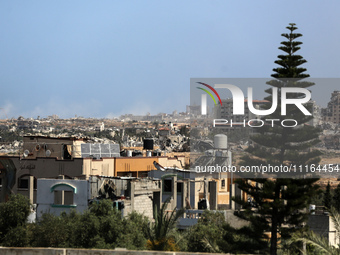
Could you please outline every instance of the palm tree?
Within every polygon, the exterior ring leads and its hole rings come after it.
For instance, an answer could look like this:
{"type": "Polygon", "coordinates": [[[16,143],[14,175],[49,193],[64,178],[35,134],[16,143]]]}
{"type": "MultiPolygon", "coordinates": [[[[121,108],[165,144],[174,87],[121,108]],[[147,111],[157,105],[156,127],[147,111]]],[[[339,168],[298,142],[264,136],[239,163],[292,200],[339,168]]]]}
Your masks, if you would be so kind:
{"type": "Polygon", "coordinates": [[[151,250],[173,251],[177,250],[177,246],[175,242],[175,233],[176,229],[177,221],[184,213],[184,209],[177,210],[176,207],[169,215],[166,211],[169,202],[169,198],[162,206],[159,210],[155,210],[154,217],[155,221],[152,223],[150,223],[146,229],[146,234],[148,239],[147,244],[147,248],[151,250]]]}
{"type": "MultiPolygon", "coordinates": [[[[329,243],[327,239],[316,234],[312,231],[310,231],[305,233],[301,233],[293,235],[292,242],[303,242],[310,245],[314,247],[315,251],[315,254],[339,255],[340,255],[340,247],[335,247],[329,243]]],[[[340,215],[336,210],[334,207],[331,207],[329,211],[332,221],[334,224],[336,231],[338,240],[339,238],[340,240],[340,215]]],[[[301,251],[303,255],[307,254],[306,251],[302,250],[301,251]]]]}

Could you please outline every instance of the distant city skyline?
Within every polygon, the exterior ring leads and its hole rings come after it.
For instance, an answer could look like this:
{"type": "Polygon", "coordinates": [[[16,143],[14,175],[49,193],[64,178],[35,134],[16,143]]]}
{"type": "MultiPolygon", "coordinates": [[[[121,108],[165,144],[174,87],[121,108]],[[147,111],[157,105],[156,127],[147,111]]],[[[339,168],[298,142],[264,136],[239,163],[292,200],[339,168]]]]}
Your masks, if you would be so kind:
{"type": "MultiPolygon", "coordinates": [[[[312,1],[306,2],[289,0],[280,2],[267,0],[237,2],[233,1],[130,1],[66,1],[50,2],[38,0],[31,2],[22,1],[1,1],[0,6],[0,82],[1,86],[0,115],[5,113],[9,118],[47,116],[55,114],[63,118],[78,116],[99,118],[104,117],[117,117],[123,114],[145,115],[148,111],[153,115],[162,112],[171,113],[175,110],[182,113],[190,103],[190,78],[254,78],[269,77],[277,66],[274,62],[281,53],[278,48],[284,39],[281,34],[287,32],[285,28],[290,23],[295,23],[303,35],[300,39],[303,43],[299,52],[307,61],[303,66],[312,77],[328,78],[339,77],[340,69],[339,31],[340,23],[340,1],[312,1]]],[[[330,92],[321,88],[315,88],[316,101],[324,108],[330,99],[330,93],[337,88],[329,88],[330,92]]]]}

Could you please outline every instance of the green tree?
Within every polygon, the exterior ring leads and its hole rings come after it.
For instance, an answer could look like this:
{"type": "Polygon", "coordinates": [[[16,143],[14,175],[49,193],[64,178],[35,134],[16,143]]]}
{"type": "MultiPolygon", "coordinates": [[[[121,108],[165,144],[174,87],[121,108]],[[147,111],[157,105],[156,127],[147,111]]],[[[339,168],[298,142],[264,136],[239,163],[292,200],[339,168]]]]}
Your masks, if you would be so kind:
{"type": "Polygon", "coordinates": [[[8,201],[0,204],[0,244],[5,240],[4,246],[5,245],[23,246],[27,242],[26,229],[27,222],[27,218],[30,212],[30,203],[29,199],[20,194],[15,195],[11,195],[8,201]],[[19,235],[15,233],[22,233],[19,235]]]}
{"type": "MultiPolygon", "coordinates": [[[[278,246],[278,235],[287,240],[295,230],[302,228],[307,216],[303,211],[309,203],[312,196],[316,194],[318,188],[315,184],[316,179],[300,178],[293,178],[257,179],[239,179],[237,182],[240,188],[253,198],[258,208],[253,210],[243,202],[239,201],[246,207],[246,211],[242,216],[253,224],[257,224],[256,229],[261,236],[266,232],[270,232],[270,254],[276,255],[278,246]]],[[[274,166],[305,165],[318,163],[320,152],[310,148],[319,142],[318,138],[319,130],[311,126],[305,124],[313,118],[305,115],[294,105],[287,105],[287,111],[286,116],[281,116],[281,107],[279,104],[277,108],[271,115],[264,117],[268,119],[277,119],[273,126],[267,125],[257,129],[259,133],[251,137],[254,145],[250,146],[247,151],[249,154],[243,157],[242,165],[270,165],[274,166]],[[299,124],[295,127],[283,127],[280,122],[284,119],[295,119],[299,124]]],[[[301,80],[310,76],[304,73],[306,69],[300,66],[307,61],[301,56],[296,54],[302,43],[295,40],[303,35],[295,32],[297,28],[292,22],[287,28],[289,32],[281,35],[287,40],[281,42],[279,49],[283,51],[285,55],[279,55],[275,62],[280,67],[272,69],[275,73],[271,76],[276,79],[266,83],[278,90],[278,102],[281,102],[281,89],[287,87],[309,88],[313,83],[301,80]]],[[[290,93],[288,98],[301,98],[305,96],[300,93],[290,93]]],[[[265,99],[273,103],[272,90],[265,90],[269,94],[265,99]]],[[[270,103],[263,108],[271,107],[270,103]]]]}
{"type": "MultiPolygon", "coordinates": [[[[324,254],[331,255],[339,255],[340,253],[340,248],[334,246],[329,243],[329,240],[316,234],[312,231],[309,231],[304,233],[300,232],[301,233],[295,233],[292,237],[291,243],[302,242],[306,243],[306,244],[311,246],[315,249],[313,253],[307,253],[310,254],[315,254],[320,255],[324,254]]],[[[329,208],[331,219],[333,223],[337,233],[340,233],[340,215],[334,207],[330,207],[332,208],[329,208]]],[[[308,254],[303,251],[302,252],[303,255],[308,254]]],[[[337,235],[337,238],[339,238],[339,235],[337,235]]]]}
{"type": "Polygon", "coordinates": [[[124,247],[130,250],[142,250],[146,248],[146,244],[147,238],[144,232],[144,230],[148,227],[149,219],[145,216],[136,212],[131,212],[127,217],[123,219],[122,223],[122,227],[123,231],[121,231],[117,241],[117,246],[120,247],[124,247]]]}
{"type": "Polygon", "coordinates": [[[225,219],[223,214],[206,210],[203,214],[201,218],[198,219],[198,223],[192,227],[189,231],[188,238],[187,236],[188,244],[188,250],[191,252],[221,252],[222,240],[223,236],[225,233],[223,227],[226,224],[225,219]]]}
{"type": "MultiPolygon", "coordinates": [[[[62,217],[53,215],[49,213],[44,213],[38,223],[33,227],[34,238],[32,242],[32,246],[39,247],[65,247],[69,246],[72,247],[72,243],[69,239],[72,237],[72,233],[66,218],[67,216],[62,217]]],[[[77,221],[75,217],[72,221],[76,224],[77,221]]]]}
{"type": "Polygon", "coordinates": [[[339,183],[334,191],[333,200],[334,208],[338,211],[336,212],[340,213],[340,185],[339,183]]]}
{"type": "Polygon", "coordinates": [[[175,236],[177,221],[184,213],[184,209],[177,210],[176,208],[169,214],[165,211],[169,203],[168,199],[157,212],[157,209],[154,216],[155,220],[153,224],[151,221],[146,229],[146,235],[148,239],[147,244],[147,248],[151,250],[173,251],[178,250],[176,243],[175,236]]]}
{"type": "Polygon", "coordinates": [[[329,180],[328,183],[326,187],[326,189],[324,193],[323,202],[323,204],[326,209],[330,209],[332,205],[332,201],[331,188],[329,180]]]}

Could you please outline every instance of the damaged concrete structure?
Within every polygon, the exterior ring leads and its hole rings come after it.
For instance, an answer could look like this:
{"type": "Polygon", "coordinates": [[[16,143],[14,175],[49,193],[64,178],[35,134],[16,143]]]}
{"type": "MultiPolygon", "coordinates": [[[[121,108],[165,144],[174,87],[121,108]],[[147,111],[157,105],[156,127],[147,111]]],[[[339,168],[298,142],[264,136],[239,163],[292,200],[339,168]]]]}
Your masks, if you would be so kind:
{"type": "Polygon", "coordinates": [[[145,178],[131,178],[125,177],[119,178],[92,176],[87,180],[51,179],[38,179],[37,195],[37,218],[41,217],[43,213],[48,212],[59,216],[62,211],[68,213],[71,209],[75,209],[76,211],[81,213],[85,211],[91,203],[95,203],[103,199],[110,199],[114,207],[122,212],[122,216],[126,216],[133,211],[143,214],[151,219],[153,218],[153,212],[154,208],[160,208],[162,194],[161,181],[145,178]]]}
{"type": "Polygon", "coordinates": [[[340,124],[340,91],[335,91],[331,94],[331,98],[330,101],[327,106],[327,108],[323,108],[322,111],[323,122],[324,121],[331,122],[333,123],[340,124]]]}
{"type": "Polygon", "coordinates": [[[242,191],[238,189],[231,178],[231,176],[227,174],[220,174],[216,173],[214,174],[198,173],[194,171],[172,168],[165,168],[164,172],[161,170],[149,172],[149,177],[154,178],[158,178],[162,180],[162,200],[163,202],[170,198],[171,209],[177,208],[196,209],[209,209],[213,210],[236,209],[237,205],[231,200],[232,196],[239,197],[243,197],[242,191]]]}

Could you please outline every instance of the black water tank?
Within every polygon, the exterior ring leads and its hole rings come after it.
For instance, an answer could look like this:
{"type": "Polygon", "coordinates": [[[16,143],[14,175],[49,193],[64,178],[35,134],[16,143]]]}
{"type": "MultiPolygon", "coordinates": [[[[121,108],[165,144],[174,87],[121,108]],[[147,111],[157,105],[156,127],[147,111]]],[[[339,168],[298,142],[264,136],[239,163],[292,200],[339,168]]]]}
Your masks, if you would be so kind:
{"type": "Polygon", "coordinates": [[[146,150],[153,150],[153,146],[154,142],[152,138],[146,138],[145,140],[144,138],[143,145],[143,149],[146,150]]]}
{"type": "Polygon", "coordinates": [[[156,150],[152,152],[152,156],[161,156],[161,151],[156,150]]]}

